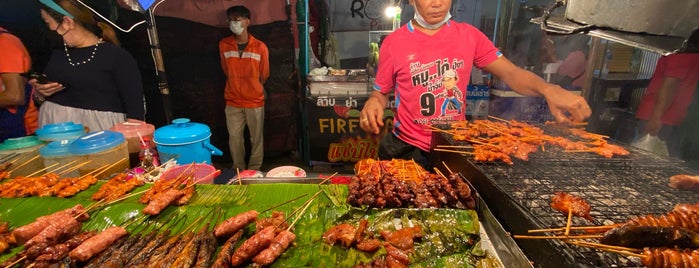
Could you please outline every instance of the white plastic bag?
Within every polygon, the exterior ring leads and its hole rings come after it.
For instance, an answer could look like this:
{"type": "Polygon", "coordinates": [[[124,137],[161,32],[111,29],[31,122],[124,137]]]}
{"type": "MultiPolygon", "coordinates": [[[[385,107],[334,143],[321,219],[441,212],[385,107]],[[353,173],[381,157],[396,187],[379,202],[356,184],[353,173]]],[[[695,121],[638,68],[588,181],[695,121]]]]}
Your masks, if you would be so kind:
{"type": "Polygon", "coordinates": [[[667,147],[664,141],[656,136],[651,136],[650,134],[646,134],[638,139],[634,141],[631,145],[638,148],[648,151],[661,156],[668,157],[669,155],[667,147]]]}

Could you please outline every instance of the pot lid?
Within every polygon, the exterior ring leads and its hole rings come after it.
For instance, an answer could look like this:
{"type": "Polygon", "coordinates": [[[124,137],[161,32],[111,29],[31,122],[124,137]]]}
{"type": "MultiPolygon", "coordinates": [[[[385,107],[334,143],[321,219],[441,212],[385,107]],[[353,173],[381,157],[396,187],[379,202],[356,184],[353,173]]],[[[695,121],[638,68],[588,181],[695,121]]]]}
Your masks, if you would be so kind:
{"type": "Polygon", "coordinates": [[[24,136],[26,137],[12,138],[7,139],[2,143],[0,143],[0,151],[9,150],[14,150],[27,148],[40,145],[44,143],[39,140],[37,136],[24,136]]]}
{"type": "Polygon", "coordinates": [[[139,135],[144,136],[149,136],[154,132],[155,128],[152,124],[149,124],[143,121],[132,119],[128,119],[127,121],[114,125],[110,130],[119,132],[123,134],[127,137],[138,137],[139,135]]]}
{"type": "Polygon", "coordinates": [[[172,120],[173,124],[158,128],[154,133],[154,140],[156,144],[165,145],[177,145],[198,142],[207,139],[211,136],[210,128],[204,124],[192,122],[187,118],[179,118],[172,120]]]}
{"type": "Polygon", "coordinates": [[[80,137],[74,141],[69,145],[69,149],[72,154],[79,155],[85,155],[104,151],[115,147],[125,142],[124,135],[118,132],[107,130],[102,131],[89,133],[80,137]]]}
{"type": "Polygon", "coordinates": [[[48,124],[39,129],[36,130],[36,133],[40,140],[45,140],[73,139],[85,134],[85,130],[82,124],[77,124],[73,122],[61,122],[63,123],[48,124]]]}
{"type": "Polygon", "coordinates": [[[43,157],[52,157],[67,156],[71,155],[69,148],[74,139],[70,140],[59,140],[51,142],[39,149],[39,154],[43,157]]]}

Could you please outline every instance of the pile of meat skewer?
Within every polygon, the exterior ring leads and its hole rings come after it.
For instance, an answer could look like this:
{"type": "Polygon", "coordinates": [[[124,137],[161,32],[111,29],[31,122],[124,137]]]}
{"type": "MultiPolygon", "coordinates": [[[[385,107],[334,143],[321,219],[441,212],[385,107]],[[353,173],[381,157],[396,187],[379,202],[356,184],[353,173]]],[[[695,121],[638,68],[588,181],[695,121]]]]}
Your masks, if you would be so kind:
{"type": "Polygon", "coordinates": [[[355,164],[355,174],[350,181],[347,203],[354,206],[365,206],[379,208],[398,208],[402,207],[433,208],[448,207],[452,208],[469,209],[475,208],[475,200],[469,186],[459,174],[452,174],[448,177],[427,172],[420,166],[412,161],[400,160],[381,161],[370,159],[364,159],[355,164]],[[396,168],[399,166],[405,166],[405,168],[396,168]],[[390,169],[385,167],[389,164],[390,169]],[[413,174],[409,176],[405,174],[413,174]]]}
{"type": "Polygon", "coordinates": [[[513,164],[512,157],[525,161],[529,161],[529,155],[537,151],[545,145],[553,145],[561,148],[568,152],[592,152],[607,158],[628,155],[628,151],[622,147],[608,143],[605,136],[587,132],[581,129],[558,127],[563,134],[575,136],[579,140],[575,141],[564,137],[545,134],[541,128],[520,121],[500,119],[496,121],[487,120],[461,121],[451,123],[451,129],[445,130],[436,128],[432,130],[443,132],[451,135],[455,141],[468,141],[473,148],[474,160],[482,162],[491,162],[499,160],[509,164],[513,164]]]}
{"type": "Polygon", "coordinates": [[[386,256],[380,256],[368,263],[360,263],[354,267],[407,267],[410,263],[409,255],[414,251],[414,240],[422,238],[424,234],[420,226],[406,227],[394,231],[388,230],[381,230],[379,233],[383,240],[375,239],[375,235],[367,232],[368,221],[365,219],[361,219],[357,227],[349,223],[343,223],[332,227],[324,233],[322,237],[324,242],[330,245],[339,244],[344,248],[348,248],[352,247],[365,252],[374,252],[383,247],[386,251],[386,256]]]}
{"type": "Polygon", "coordinates": [[[88,188],[97,182],[97,178],[92,175],[86,175],[74,178],[60,178],[59,174],[49,173],[44,175],[31,177],[18,176],[4,183],[0,184],[0,197],[5,198],[14,198],[21,197],[38,196],[42,197],[46,196],[69,197],[74,195],[88,188]]]}

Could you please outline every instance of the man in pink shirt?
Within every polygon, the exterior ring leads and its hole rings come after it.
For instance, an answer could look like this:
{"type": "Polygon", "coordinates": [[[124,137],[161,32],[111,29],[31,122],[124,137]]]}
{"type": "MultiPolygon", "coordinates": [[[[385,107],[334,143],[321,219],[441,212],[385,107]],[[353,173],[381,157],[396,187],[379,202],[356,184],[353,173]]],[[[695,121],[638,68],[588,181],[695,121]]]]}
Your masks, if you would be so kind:
{"type": "Polygon", "coordinates": [[[583,98],[546,81],[532,73],[517,67],[504,57],[486,36],[476,28],[468,24],[450,21],[451,0],[409,0],[415,9],[415,17],[408,23],[386,37],[380,49],[380,59],[373,92],[365,104],[360,114],[360,125],[366,132],[378,134],[383,124],[383,112],[388,100],[388,94],[395,92],[396,112],[394,119],[393,135],[386,135],[381,142],[379,148],[379,158],[384,159],[398,158],[411,159],[427,167],[428,152],[432,148],[430,125],[437,123],[465,119],[465,105],[458,107],[461,111],[442,114],[440,107],[450,98],[437,98],[441,93],[446,92],[444,78],[448,79],[453,70],[458,78],[455,88],[466,90],[473,65],[497,76],[517,92],[524,95],[545,97],[553,115],[559,122],[581,121],[586,119],[591,113],[589,106],[583,98]]]}
{"type": "Polygon", "coordinates": [[[679,141],[677,128],[684,120],[689,106],[691,102],[699,80],[699,53],[680,53],[661,57],[658,61],[656,68],[637,110],[636,117],[640,119],[639,124],[641,131],[640,135],[650,134],[658,137],[666,142],[670,156],[679,156],[679,141]]]}

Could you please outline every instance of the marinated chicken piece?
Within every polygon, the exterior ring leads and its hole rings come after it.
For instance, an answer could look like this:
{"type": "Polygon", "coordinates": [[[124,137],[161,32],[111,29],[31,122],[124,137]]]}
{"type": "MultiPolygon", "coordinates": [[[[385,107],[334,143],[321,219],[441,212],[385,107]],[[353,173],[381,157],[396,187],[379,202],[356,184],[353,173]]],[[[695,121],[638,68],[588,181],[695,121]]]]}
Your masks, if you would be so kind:
{"type": "Polygon", "coordinates": [[[555,196],[552,197],[550,204],[552,208],[565,214],[566,216],[570,212],[572,212],[572,215],[584,218],[588,220],[593,221],[593,217],[589,214],[591,209],[589,205],[586,201],[579,197],[574,195],[562,192],[558,192],[555,196]]]}

